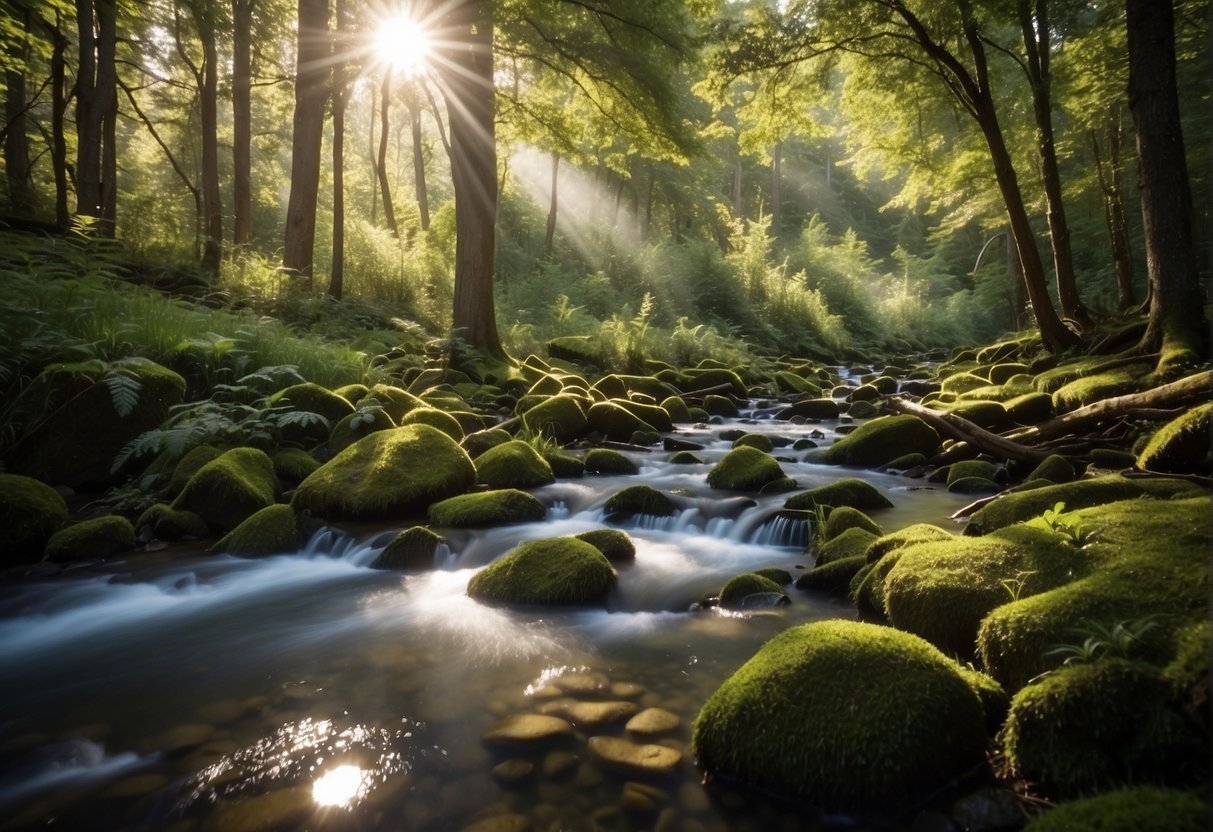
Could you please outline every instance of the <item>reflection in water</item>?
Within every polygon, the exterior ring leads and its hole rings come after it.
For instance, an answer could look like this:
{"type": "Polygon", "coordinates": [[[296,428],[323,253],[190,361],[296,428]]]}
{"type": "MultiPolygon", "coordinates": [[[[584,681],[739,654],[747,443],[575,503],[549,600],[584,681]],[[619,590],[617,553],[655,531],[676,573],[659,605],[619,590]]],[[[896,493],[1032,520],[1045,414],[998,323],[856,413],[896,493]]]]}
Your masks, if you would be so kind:
{"type": "Polygon", "coordinates": [[[341,765],[329,771],[317,779],[313,784],[312,791],[313,799],[319,806],[330,807],[347,807],[361,800],[366,795],[369,785],[368,773],[355,765],[341,765]]]}

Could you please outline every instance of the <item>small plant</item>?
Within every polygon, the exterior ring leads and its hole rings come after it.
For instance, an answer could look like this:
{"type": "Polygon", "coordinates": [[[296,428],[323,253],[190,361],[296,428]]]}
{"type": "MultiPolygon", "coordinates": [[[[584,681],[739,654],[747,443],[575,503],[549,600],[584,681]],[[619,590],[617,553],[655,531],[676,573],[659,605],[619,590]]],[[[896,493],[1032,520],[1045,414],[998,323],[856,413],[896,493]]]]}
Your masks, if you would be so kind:
{"type": "Polygon", "coordinates": [[[1037,574],[1036,570],[1019,570],[1014,577],[1002,580],[1000,583],[1007,592],[1010,597],[1011,601],[1018,601],[1021,597],[1024,588],[1031,577],[1037,574]]]}
{"type": "Polygon", "coordinates": [[[826,525],[831,508],[822,504],[814,503],[813,508],[814,517],[813,524],[813,529],[814,539],[818,547],[827,542],[826,531],[826,525]]]}
{"type": "Polygon", "coordinates": [[[1046,509],[1041,516],[1042,522],[1051,530],[1066,537],[1069,541],[1078,546],[1082,546],[1091,539],[1091,534],[1084,526],[1079,518],[1073,516],[1067,520],[1062,517],[1065,507],[1065,502],[1057,502],[1052,509],[1046,509]]]}
{"type": "Polygon", "coordinates": [[[523,428],[516,434],[515,439],[523,441],[530,445],[534,450],[542,456],[553,451],[559,450],[561,446],[547,433],[542,431],[533,431],[529,429],[523,428]]]}
{"type": "MultiPolygon", "coordinates": [[[[1158,625],[1157,616],[1149,615],[1140,618],[1115,622],[1111,625],[1089,620],[1074,628],[1073,635],[1081,641],[1053,645],[1042,654],[1049,658],[1062,657],[1062,666],[1091,663],[1106,658],[1129,658],[1142,642],[1142,637],[1158,625]]],[[[1047,671],[1031,680],[1039,681],[1054,671],[1047,671]]]]}

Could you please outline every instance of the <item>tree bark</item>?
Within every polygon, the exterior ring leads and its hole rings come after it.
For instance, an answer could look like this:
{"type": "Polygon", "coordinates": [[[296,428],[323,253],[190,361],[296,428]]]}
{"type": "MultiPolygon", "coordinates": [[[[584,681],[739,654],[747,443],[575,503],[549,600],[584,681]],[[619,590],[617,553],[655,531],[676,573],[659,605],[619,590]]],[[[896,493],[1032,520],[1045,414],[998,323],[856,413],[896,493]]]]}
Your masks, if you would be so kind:
{"type": "Polygon", "coordinates": [[[233,188],[234,214],[233,243],[238,249],[250,245],[252,230],[251,147],[251,91],[252,81],[251,46],[254,0],[232,0],[233,30],[232,60],[233,188]]]}
{"type": "Polygon", "coordinates": [[[77,205],[76,214],[97,218],[101,212],[101,141],[99,121],[93,116],[96,106],[96,39],[93,0],[76,0],[76,16],[79,47],[75,90],[76,104],[75,108],[77,139],[76,182],[77,205]]]}
{"type": "Polygon", "coordinates": [[[736,219],[742,218],[742,189],[743,181],[742,158],[740,148],[737,148],[733,169],[732,196],[732,216],[736,219]]]}
{"type": "Polygon", "coordinates": [[[327,75],[327,26],[329,6],[328,0],[298,0],[298,47],[293,128],[291,186],[286,218],[283,266],[311,282],[313,276],[317,197],[318,193],[327,75]]]}
{"type": "Polygon", "coordinates": [[[915,416],[938,431],[960,441],[966,442],[979,450],[1001,459],[1010,459],[1031,463],[1039,463],[1049,454],[1045,451],[1031,448],[986,430],[956,414],[945,411],[937,411],[893,396],[886,401],[886,406],[895,411],[915,416]]]}
{"type": "Polygon", "coordinates": [[[194,3],[195,19],[203,51],[202,82],[200,89],[201,137],[201,180],[205,221],[201,266],[205,270],[217,275],[222,257],[223,217],[220,190],[218,156],[218,65],[214,11],[207,2],[194,3]]]}
{"type": "Polygon", "coordinates": [[[472,346],[496,358],[506,358],[496,327],[493,291],[493,273],[497,193],[495,133],[495,94],[493,68],[493,5],[491,0],[458,0],[446,13],[454,43],[442,47],[448,64],[441,69],[448,116],[456,221],[456,254],[453,317],[454,332],[472,346]]]}
{"type": "Polygon", "coordinates": [[[553,247],[557,222],[558,200],[558,176],[560,157],[559,152],[551,152],[550,202],[545,235],[545,253],[551,254],[553,247]]]}
{"type": "Polygon", "coordinates": [[[1206,332],[1193,229],[1193,207],[1181,128],[1176,80],[1172,3],[1155,0],[1126,0],[1129,65],[1129,102],[1136,130],[1143,220],[1151,298],[1148,327],[1139,346],[1145,352],[1161,351],[1158,369],[1165,372],[1178,362],[1201,358],[1206,332]]]}
{"type": "Polygon", "coordinates": [[[428,231],[430,224],[430,216],[422,134],[421,115],[422,109],[417,87],[420,81],[410,81],[408,104],[410,115],[414,180],[414,184],[420,222],[422,231],[428,231]]]}
{"type": "Polygon", "coordinates": [[[1132,279],[1132,253],[1125,211],[1123,187],[1123,165],[1121,157],[1121,124],[1120,105],[1115,105],[1105,121],[1108,146],[1106,166],[1102,156],[1098,135],[1094,128],[1089,132],[1105,211],[1105,218],[1117,280],[1118,308],[1124,312],[1137,304],[1132,279]]]}
{"type": "Polygon", "coordinates": [[[66,228],[70,222],[68,195],[67,148],[65,128],[67,106],[66,63],[67,38],[62,32],[60,15],[56,11],[56,22],[49,32],[52,44],[51,61],[52,112],[51,129],[51,153],[55,193],[55,220],[57,225],[66,228]]]}
{"type": "Polygon", "coordinates": [[[399,230],[395,215],[389,180],[387,174],[386,159],[390,132],[390,90],[392,70],[389,66],[385,71],[380,92],[380,135],[378,148],[376,169],[382,198],[385,226],[394,238],[399,238],[399,230]]]}
{"type": "Polygon", "coordinates": [[[777,142],[772,149],[771,178],[771,224],[768,232],[770,236],[779,237],[781,226],[782,190],[781,186],[782,174],[782,142],[777,142]]]}
{"type": "Polygon", "coordinates": [[[348,27],[346,0],[335,0],[336,32],[333,39],[333,61],[332,109],[333,131],[332,154],[333,204],[332,209],[332,253],[328,294],[335,300],[341,300],[343,295],[344,271],[344,221],[345,217],[344,178],[345,113],[348,80],[347,75],[348,65],[342,55],[344,48],[344,37],[348,27]]]}
{"type": "Polygon", "coordinates": [[[30,153],[28,132],[26,72],[28,68],[30,24],[31,14],[27,8],[21,11],[24,35],[20,39],[14,38],[9,47],[9,58],[13,66],[5,72],[6,95],[5,100],[5,137],[4,146],[6,177],[8,188],[9,208],[16,214],[27,214],[32,207],[32,194],[30,186],[30,153]]]}

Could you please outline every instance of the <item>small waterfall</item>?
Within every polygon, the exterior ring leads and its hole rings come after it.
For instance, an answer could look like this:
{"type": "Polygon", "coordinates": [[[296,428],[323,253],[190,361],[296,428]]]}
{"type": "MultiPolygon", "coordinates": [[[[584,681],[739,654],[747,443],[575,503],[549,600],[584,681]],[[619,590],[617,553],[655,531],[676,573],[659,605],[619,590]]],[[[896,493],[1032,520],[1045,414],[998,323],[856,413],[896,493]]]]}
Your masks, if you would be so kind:
{"type": "Polygon", "coordinates": [[[571,511],[567,503],[563,500],[557,500],[548,508],[547,519],[552,520],[561,520],[566,519],[571,516],[571,511]]]}
{"type": "Polygon", "coordinates": [[[754,530],[747,541],[756,545],[803,548],[808,543],[810,523],[806,520],[779,515],[774,515],[763,522],[754,530]]]}

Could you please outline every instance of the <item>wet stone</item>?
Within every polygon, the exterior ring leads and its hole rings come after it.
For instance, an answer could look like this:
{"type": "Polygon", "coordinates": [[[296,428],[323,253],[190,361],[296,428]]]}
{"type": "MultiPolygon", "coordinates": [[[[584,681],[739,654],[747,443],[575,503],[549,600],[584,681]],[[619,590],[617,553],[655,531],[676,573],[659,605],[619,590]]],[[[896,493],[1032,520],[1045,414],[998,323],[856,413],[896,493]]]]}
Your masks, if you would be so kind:
{"type": "Polygon", "coordinates": [[[524,815],[513,813],[501,814],[475,821],[463,828],[463,832],[528,832],[533,828],[529,819],[524,815]]]}
{"type": "Polygon", "coordinates": [[[660,708],[646,708],[631,718],[627,723],[625,727],[628,732],[643,736],[652,736],[675,730],[681,723],[681,718],[673,712],[660,708]]]}
{"type": "Polygon", "coordinates": [[[274,791],[238,802],[222,803],[210,814],[202,828],[204,832],[260,832],[280,828],[292,828],[305,820],[312,812],[314,805],[310,788],[295,787],[274,791]]]}
{"type": "Polygon", "coordinates": [[[703,786],[697,782],[687,781],[680,787],[678,797],[679,803],[686,812],[696,814],[707,811],[710,807],[710,800],[703,786]]]}
{"type": "Polygon", "coordinates": [[[575,781],[575,785],[580,789],[586,789],[597,785],[603,781],[604,776],[600,769],[588,762],[583,762],[578,769],[575,781]]]}
{"type": "Polygon", "coordinates": [[[577,695],[585,695],[598,694],[609,687],[609,680],[604,674],[593,672],[587,673],[571,673],[552,680],[553,684],[566,694],[577,695]]]}
{"type": "Polygon", "coordinates": [[[515,714],[495,723],[482,735],[482,742],[491,745],[542,745],[563,739],[572,735],[572,726],[565,720],[554,716],[527,714],[515,714]]]}
{"type": "Polygon", "coordinates": [[[609,688],[610,695],[619,699],[636,699],[645,693],[645,687],[639,683],[631,682],[612,682],[609,688]]]}
{"type": "Polygon", "coordinates": [[[640,813],[654,813],[667,796],[663,791],[632,781],[624,784],[620,801],[620,806],[624,811],[640,813]]]}
{"type": "Polygon", "coordinates": [[[577,765],[580,759],[577,755],[563,751],[551,751],[544,758],[542,766],[543,773],[546,777],[553,778],[559,777],[568,773],[577,765]]]}
{"type": "Polygon", "coordinates": [[[639,709],[635,703],[620,701],[609,701],[607,702],[576,702],[569,705],[566,710],[567,717],[577,726],[587,728],[595,728],[626,719],[636,714],[639,709]]]}
{"type": "Polygon", "coordinates": [[[650,776],[667,774],[678,766],[683,756],[680,751],[659,745],[633,743],[627,740],[612,737],[596,736],[588,739],[588,749],[592,758],[607,766],[626,773],[639,776],[650,776]]]}
{"type": "Polygon", "coordinates": [[[495,780],[503,786],[511,786],[519,784],[530,776],[535,768],[534,764],[526,760],[514,758],[505,761],[493,767],[492,774],[495,780]]]}

